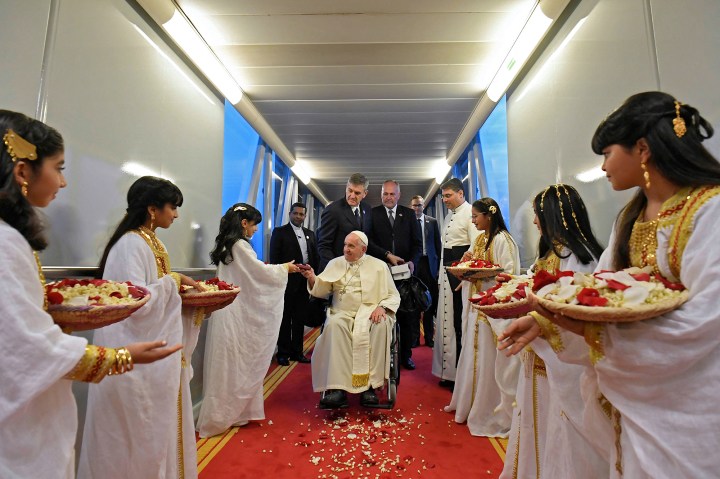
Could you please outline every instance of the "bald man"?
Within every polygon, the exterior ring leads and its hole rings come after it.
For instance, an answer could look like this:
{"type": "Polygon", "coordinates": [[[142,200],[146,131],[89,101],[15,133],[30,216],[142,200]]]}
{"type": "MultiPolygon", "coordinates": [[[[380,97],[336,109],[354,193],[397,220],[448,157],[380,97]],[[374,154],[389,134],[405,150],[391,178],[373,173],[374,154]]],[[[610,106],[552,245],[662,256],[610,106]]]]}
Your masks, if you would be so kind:
{"type": "Polygon", "coordinates": [[[314,297],[325,298],[333,296],[323,331],[316,343],[312,358],[313,388],[315,392],[327,392],[320,402],[320,407],[327,409],[347,407],[347,393],[362,393],[361,402],[362,406],[373,406],[379,402],[374,390],[383,386],[389,375],[389,349],[395,320],[394,316],[400,303],[400,297],[386,263],[367,254],[368,237],[361,231],[353,231],[345,237],[342,257],[332,259],[322,273],[316,276],[312,268],[307,268],[300,272],[308,279],[308,290],[314,297]]]}

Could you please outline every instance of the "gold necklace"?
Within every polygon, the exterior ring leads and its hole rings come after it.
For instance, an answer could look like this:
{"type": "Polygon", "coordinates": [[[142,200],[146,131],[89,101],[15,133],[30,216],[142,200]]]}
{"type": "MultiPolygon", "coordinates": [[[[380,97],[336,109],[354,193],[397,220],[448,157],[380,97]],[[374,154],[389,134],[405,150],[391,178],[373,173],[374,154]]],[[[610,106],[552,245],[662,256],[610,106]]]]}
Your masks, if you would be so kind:
{"type": "Polygon", "coordinates": [[[657,263],[657,258],[656,256],[658,247],[657,232],[658,228],[661,224],[665,227],[674,223],[688,200],[691,187],[686,187],[679,190],[663,203],[655,219],[648,221],[643,221],[645,210],[641,211],[634,223],[629,242],[631,266],[642,267],[647,266],[651,266],[656,274],[660,273],[657,263]]]}
{"type": "Polygon", "coordinates": [[[152,230],[144,226],[140,226],[135,232],[143,238],[151,249],[155,257],[158,273],[158,277],[160,278],[170,273],[171,271],[169,256],[168,252],[152,230]]]}
{"type": "Polygon", "coordinates": [[[43,308],[46,312],[48,309],[48,301],[45,287],[46,281],[42,268],[41,262],[37,251],[33,251],[34,256],[38,267],[38,273],[40,282],[42,287],[43,295],[43,308]]]}

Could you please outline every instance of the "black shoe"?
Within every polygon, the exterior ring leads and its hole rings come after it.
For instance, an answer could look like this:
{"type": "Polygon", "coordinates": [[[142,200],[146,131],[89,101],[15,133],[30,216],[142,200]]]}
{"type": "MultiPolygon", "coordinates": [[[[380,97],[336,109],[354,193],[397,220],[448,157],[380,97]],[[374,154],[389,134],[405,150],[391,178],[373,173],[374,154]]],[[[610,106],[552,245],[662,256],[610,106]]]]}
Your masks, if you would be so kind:
{"type": "Polygon", "coordinates": [[[319,405],[321,409],[327,409],[346,408],[348,407],[347,396],[344,390],[328,390],[325,394],[320,400],[319,405]]]}
{"type": "Polygon", "coordinates": [[[453,390],[455,382],[453,381],[443,379],[438,382],[439,386],[453,390]]]}
{"type": "Polygon", "coordinates": [[[379,404],[379,400],[373,388],[369,388],[368,390],[364,391],[361,395],[360,402],[362,406],[367,407],[371,407],[379,404]]]}
{"type": "Polygon", "coordinates": [[[290,365],[289,358],[287,357],[277,357],[277,361],[278,365],[283,366],[288,366],[290,365]]]}
{"type": "Polygon", "coordinates": [[[411,345],[411,348],[416,348],[420,346],[420,345],[419,341],[417,341],[411,345]]]}
{"type": "Polygon", "coordinates": [[[406,369],[411,370],[415,370],[416,368],[416,366],[414,362],[411,358],[408,358],[408,359],[402,362],[402,366],[406,369]]]}
{"type": "Polygon", "coordinates": [[[425,345],[431,348],[435,347],[434,346],[434,341],[432,340],[425,340],[425,345]]]}
{"type": "Polygon", "coordinates": [[[310,363],[311,361],[310,359],[303,355],[295,355],[290,357],[290,360],[295,361],[299,363],[310,363]]]}

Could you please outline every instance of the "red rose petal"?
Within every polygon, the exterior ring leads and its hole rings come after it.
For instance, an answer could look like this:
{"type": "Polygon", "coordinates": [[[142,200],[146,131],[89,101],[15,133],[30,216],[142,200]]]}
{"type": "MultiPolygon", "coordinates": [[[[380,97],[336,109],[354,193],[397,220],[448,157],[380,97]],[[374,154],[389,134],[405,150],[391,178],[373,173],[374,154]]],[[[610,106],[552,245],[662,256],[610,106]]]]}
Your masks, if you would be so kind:
{"type": "Polygon", "coordinates": [[[60,304],[62,303],[64,299],[62,295],[58,292],[54,291],[47,293],[47,297],[49,305],[50,304],[60,304]]]}

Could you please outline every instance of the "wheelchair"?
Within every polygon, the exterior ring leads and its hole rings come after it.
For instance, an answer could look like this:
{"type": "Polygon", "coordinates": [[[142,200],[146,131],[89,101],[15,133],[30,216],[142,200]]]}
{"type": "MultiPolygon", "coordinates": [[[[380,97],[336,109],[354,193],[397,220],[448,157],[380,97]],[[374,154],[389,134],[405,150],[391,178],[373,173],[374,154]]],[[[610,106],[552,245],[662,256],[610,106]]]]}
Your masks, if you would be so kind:
{"type": "Polygon", "coordinates": [[[397,391],[400,381],[400,361],[399,354],[400,330],[398,322],[396,320],[392,333],[390,349],[389,353],[390,357],[390,364],[388,377],[382,390],[375,392],[379,392],[378,396],[380,401],[377,405],[369,406],[369,408],[382,409],[392,409],[396,403],[397,391]],[[381,397],[384,391],[387,401],[384,403],[381,397]]]}
{"type": "MultiPolygon", "coordinates": [[[[399,356],[400,328],[396,320],[392,333],[389,354],[390,363],[388,377],[382,389],[375,390],[380,401],[378,404],[365,407],[376,409],[393,409],[397,398],[397,391],[400,381],[400,360],[399,356]]],[[[327,410],[333,410],[330,408],[326,408],[320,407],[320,409],[327,410]]],[[[325,392],[322,392],[321,398],[325,397],[325,392]]]]}

